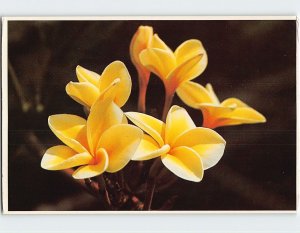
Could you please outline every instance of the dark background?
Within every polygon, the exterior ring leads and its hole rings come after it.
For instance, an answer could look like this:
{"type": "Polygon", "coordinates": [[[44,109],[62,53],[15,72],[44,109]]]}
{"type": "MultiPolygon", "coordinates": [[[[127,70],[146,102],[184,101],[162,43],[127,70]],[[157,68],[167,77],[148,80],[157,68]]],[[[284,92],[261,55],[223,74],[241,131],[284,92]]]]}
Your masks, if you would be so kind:
{"type": "MultiPolygon", "coordinates": [[[[268,123],[219,128],[217,130],[226,140],[227,144],[224,156],[216,166],[206,171],[202,182],[198,183],[179,180],[169,189],[155,194],[153,207],[158,206],[170,196],[177,196],[173,209],[178,210],[296,210],[296,21],[100,21],[43,21],[12,22],[8,23],[8,48],[9,70],[8,84],[9,130],[8,134],[9,198],[9,210],[102,210],[101,203],[88,194],[61,172],[47,171],[40,168],[40,161],[45,149],[59,142],[47,126],[47,117],[52,114],[67,113],[84,116],[81,106],[73,101],[65,92],[65,85],[70,81],[76,81],[75,68],[78,64],[99,73],[112,61],[120,60],[125,63],[131,75],[133,84],[132,92],[129,100],[123,108],[124,111],[136,111],[138,87],[136,73],[129,56],[130,39],[140,24],[154,26],[154,31],[174,50],[183,41],[193,38],[201,40],[208,53],[209,64],[205,72],[195,80],[203,85],[210,81],[221,101],[229,97],[238,97],[265,115],[268,123]]],[[[147,112],[157,117],[161,115],[164,95],[161,81],[152,74],[148,89],[147,112]]],[[[173,103],[186,108],[199,127],[202,121],[201,112],[187,107],[176,97],[173,103]]]]}

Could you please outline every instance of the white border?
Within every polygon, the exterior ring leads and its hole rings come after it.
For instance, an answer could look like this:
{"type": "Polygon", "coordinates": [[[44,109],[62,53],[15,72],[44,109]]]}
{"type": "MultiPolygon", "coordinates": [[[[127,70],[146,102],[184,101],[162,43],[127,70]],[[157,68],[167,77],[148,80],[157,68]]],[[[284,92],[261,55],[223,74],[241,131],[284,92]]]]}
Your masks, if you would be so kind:
{"type": "MultiPolygon", "coordinates": [[[[82,21],[101,20],[296,20],[297,16],[103,16],[99,17],[85,16],[78,17],[74,16],[66,17],[58,16],[52,17],[3,17],[2,22],[2,178],[3,208],[3,213],[12,215],[15,214],[26,214],[35,215],[46,214],[50,215],[57,214],[70,214],[74,215],[79,214],[95,214],[108,215],[115,214],[119,215],[130,214],[146,215],[159,214],[159,215],[174,214],[222,214],[262,214],[271,213],[280,214],[284,213],[293,214],[297,213],[299,200],[298,184],[299,178],[298,140],[299,140],[299,125],[297,121],[297,151],[296,162],[297,166],[296,189],[296,211],[9,211],[8,208],[8,134],[8,95],[7,80],[8,76],[7,65],[8,48],[7,43],[7,25],[8,21],[32,21],[36,20],[47,21],[54,21],[58,20],[63,21],[67,21],[78,20],[82,21]]],[[[299,62],[297,58],[297,78],[298,76],[299,62]]],[[[296,86],[298,91],[300,85],[298,80],[296,86]]],[[[300,98],[297,94],[297,103],[300,98]]],[[[299,113],[299,109],[297,107],[297,114],[299,113]]],[[[298,51],[298,45],[297,47],[297,53],[298,51]]]]}

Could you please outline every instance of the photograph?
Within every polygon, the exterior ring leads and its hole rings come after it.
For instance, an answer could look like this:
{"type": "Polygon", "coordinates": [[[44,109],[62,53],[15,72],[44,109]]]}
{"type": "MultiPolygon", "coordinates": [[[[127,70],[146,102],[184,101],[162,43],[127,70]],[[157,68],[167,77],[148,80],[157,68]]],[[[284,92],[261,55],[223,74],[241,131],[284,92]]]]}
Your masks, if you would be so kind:
{"type": "Polygon", "coordinates": [[[191,17],[132,17],[16,18],[4,19],[2,69],[6,75],[2,76],[2,170],[4,171],[2,180],[4,213],[161,213],[278,212],[296,213],[297,192],[296,183],[297,172],[296,161],[296,59],[297,27],[296,17],[211,18],[191,17]]]}

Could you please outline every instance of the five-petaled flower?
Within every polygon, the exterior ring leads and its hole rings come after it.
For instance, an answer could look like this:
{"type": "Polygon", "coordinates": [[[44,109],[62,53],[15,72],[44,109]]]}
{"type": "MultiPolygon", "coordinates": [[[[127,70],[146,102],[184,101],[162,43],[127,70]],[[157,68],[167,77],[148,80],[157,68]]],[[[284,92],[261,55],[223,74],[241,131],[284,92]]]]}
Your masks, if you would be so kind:
{"type": "Polygon", "coordinates": [[[197,182],[202,181],[204,170],[214,166],[222,157],[225,147],[225,140],[217,133],[211,129],[200,127],[196,127],[193,121],[184,108],[177,106],[172,106],[168,113],[165,123],[151,116],[142,113],[132,112],[124,113],[131,121],[145,132],[142,140],[132,159],[135,160],[146,160],[161,156],[162,163],[171,171],[178,176],[187,180],[197,182]]]}
{"type": "Polygon", "coordinates": [[[262,123],[266,122],[266,118],[263,115],[240,100],[236,98],[229,98],[220,103],[211,85],[207,83],[206,87],[194,82],[190,81],[184,83],[178,88],[176,92],[183,101],[189,106],[196,109],[201,109],[203,116],[203,127],[214,128],[222,126],[226,126],[244,124],[262,123]]]}
{"type": "Polygon", "coordinates": [[[95,103],[98,98],[104,99],[112,95],[115,103],[121,108],[127,101],[130,95],[132,83],[131,82],[131,78],[127,69],[125,65],[120,61],[114,61],[107,66],[102,73],[101,76],[94,72],[86,69],[80,66],[76,66],[76,74],[79,82],[69,82],[66,87],[66,91],[69,96],[76,101],[81,104],[89,108],[95,103]]]}
{"type": "Polygon", "coordinates": [[[50,116],[48,120],[49,126],[53,132],[65,145],[60,145],[49,148],[45,153],[41,162],[42,168],[49,170],[59,170],[78,167],[73,173],[73,177],[79,179],[88,178],[99,175],[105,172],[113,173],[120,170],[130,161],[136,150],[144,133],[138,127],[127,124],[127,120],[122,111],[110,98],[104,100],[98,99],[92,107],[87,120],[75,115],[62,114],[50,116]]]}

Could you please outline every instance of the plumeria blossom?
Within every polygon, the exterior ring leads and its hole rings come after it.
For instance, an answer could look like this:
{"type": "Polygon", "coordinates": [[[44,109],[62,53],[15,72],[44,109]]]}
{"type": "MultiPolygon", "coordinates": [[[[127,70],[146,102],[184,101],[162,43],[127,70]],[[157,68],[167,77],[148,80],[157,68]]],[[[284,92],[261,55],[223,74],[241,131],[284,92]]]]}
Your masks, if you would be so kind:
{"type": "Polygon", "coordinates": [[[153,34],[153,28],[149,26],[140,26],[134,35],[131,41],[130,46],[130,56],[133,63],[136,68],[138,73],[139,83],[139,100],[138,107],[141,112],[145,112],[145,102],[147,87],[149,81],[150,75],[150,70],[143,65],[140,57],[140,53],[144,50],[150,48],[154,48],[156,49],[170,51],[169,47],[159,38],[157,34],[153,34]]]}
{"type": "Polygon", "coordinates": [[[114,173],[120,170],[130,161],[136,150],[144,133],[140,129],[133,125],[125,124],[127,121],[122,110],[109,98],[104,100],[98,99],[92,107],[87,120],[75,115],[64,114],[54,115],[50,116],[48,120],[49,126],[53,133],[66,145],[60,145],[49,148],[45,153],[41,162],[41,167],[48,170],[61,170],[71,168],[78,168],[73,172],[73,177],[77,179],[82,179],[96,176],[106,172],[114,173]]]}
{"type": "Polygon", "coordinates": [[[76,101],[81,104],[89,108],[95,103],[98,98],[105,98],[111,96],[116,104],[121,107],[126,103],[130,95],[132,83],[131,82],[131,78],[127,69],[125,65],[120,61],[114,61],[107,66],[102,73],[101,76],[94,72],[79,66],[76,67],[76,74],[79,82],[69,82],[66,87],[66,91],[69,96],[76,101]]]}
{"type": "Polygon", "coordinates": [[[150,71],[159,77],[163,81],[165,89],[165,106],[163,114],[163,118],[165,118],[168,110],[173,98],[173,96],[178,86],[182,83],[186,81],[191,80],[195,78],[201,74],[205,70],[208,61],[207,54],[202,44],[199,40],[193,39],[188,40],[179,45],[174,52],[155,34],[152,40],[156,40],[155,45],[142,51],[139,56],[141,63],[150,71]]]}
{"type": "Polygon", "coordinates": [[[203,115],[203,127],[214,128],[224,126],[236,125],[245,124],[262,123],[266,122],[266,118],[260,113],[246,104],[240,100],[236,98],[229,98],[220,103],[220,102],[213,89],[210,83],[205,87],[195,82],[189,81],[184,83],[178,88],[176,92],[181,99],[182,99],[184,103],[193,108],[201,110],[203,115]]]}
{"type": "Polygon", "coordinates": [[[193,121],[184,108],[177,106],[172,106],[169,111],[165,123],[151,116],[142,113],[134,112],[128,112],[124,114],[136,125],[146,132],[139,146],[132,159],[135,160],[147,160],[160,156],[163,164],[172,172],[176,175],[187,180],[197,182],[202,181],[204,170],[214,166],[221,158],[224,152],[225,146],[225,140],[217,133],[211,129],[200,127],[196,127],[193,121]]]}

